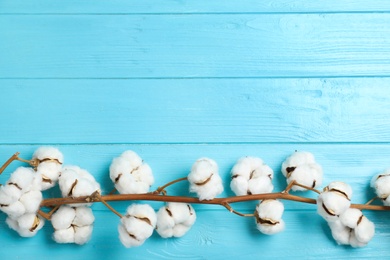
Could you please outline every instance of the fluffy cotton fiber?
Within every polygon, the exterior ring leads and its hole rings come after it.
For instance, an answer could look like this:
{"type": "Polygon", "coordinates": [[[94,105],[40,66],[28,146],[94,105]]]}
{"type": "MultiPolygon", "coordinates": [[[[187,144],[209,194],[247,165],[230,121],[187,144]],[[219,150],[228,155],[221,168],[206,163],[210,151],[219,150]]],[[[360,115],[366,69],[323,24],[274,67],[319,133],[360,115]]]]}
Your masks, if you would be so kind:
{"type": "MultiPolygon", "coordinates": [[[[318,187],[322,185],[323,174],[322,167],[316,162],[314,157],[312,153],[301,151],[296,151],[289,157],[283,162],[281,171],[286,178],[288,184],[294,181],[302,185],[309,187],[314,188],[318,187]]],[[[293,186],[292,189],[294,191],[305,191],[306,189],[302,187],[298,186],[293,186]]]]}
{"type": "Polygon", "coordinates": [[[187,233],[192,226],[195,222],[196,218],[195,212],[193,208],[190,204],[169,202],[165,206],[161,207],[157,213],[157,221],[156,230],[160,236],[164,238],[175,237],[180,237],[187,233]]]}
{"type": "Polygon", "coordinates": [[[200,200],[210,200],[214,198],[218,195],[222,193],[223,189],[222,180],[218,172],[218,167],[215,161],[211,159],[207,158],[199,158],[193,165],[191,171],[188,176],[188,180],[190,184],[190,192],[196,193],[200,200]]]}
{"type": "Polygon", "coordinates": [[[72,207],[65,205],[63,205],[53,214],[51,220],[54,230],[53,239],[58,243],[73,243],[81,245],[89,241],[92,234],[94,218],[92,210],[88,207],[72,207]]]}
{"type": "Polygon", "coordinates": [[[284,210],[284,205],[278,200],[264,200],[259,203],[256,208],[255,214],[256,222],[258,230],[264,234],[270,235],[278,233],[284,230],[285,224],[283,220],[282,221],[282,217],[284,210]]]}
{"type": "Polygon", "coordinates": [[[37,162],[38,164],[36,168],[36,172],[41,176],[41,190],[45,190],[55,186],[59,178],[63,162],[63,155],[57,148],[53,147],[40,147],[34,152],[32,160],[37,162]]]}
{"type": "Polygon", "coordinates": [[[371,183],[371,187],[374,188],[376,193],[378,197],[382,199],[384,205],[389,206],[390,206],[390,197],[389,199],[390,191],[390,169],[388,169],[381,173],[376,175],[372,178],[371,183]]]}
{"type": "Polygon", "coordinates": [[[151,169],[148,164],[144,163],[142,159],[134,152],[129,150],[121,154],[121,156],[114,158],[110,166],[110,177],[119,193],[124,194],[136,194],[147,193],[154,182],[154,178],[151,169]]]}
{"type": "Polygon", "coordinates": [[[233,168],[231,172],[231,181],[230,186],[232,190],[237,196],[242,195],[259,194],[264,193],[268,193],[272,192],[273,188],[272,182],[273,176],[273,170],[267,165],[259,158],[251,157],[244,157],[239,159],[233,168]]]}
{"type": "Polygon", "coordinates": [[[118,227],[119,238],[123,245],[128,248],[142,245],[152,234],[156,225],[157,219],[156,214],[152,207],[146,204],[131,204],[127,209],[127,214],[121,218],[121,222],[118,227]]]}
{"type": "Polygon", "coordinates": [[[44,225],[44,219],[34,213],[27,213],[23,215],[22,215],[17,218],[13,218],[9,217],[6,220],[6,222],[10,228],[16,231],[20,236],[25,237],[31,237],[35,235],[44,225]]]}

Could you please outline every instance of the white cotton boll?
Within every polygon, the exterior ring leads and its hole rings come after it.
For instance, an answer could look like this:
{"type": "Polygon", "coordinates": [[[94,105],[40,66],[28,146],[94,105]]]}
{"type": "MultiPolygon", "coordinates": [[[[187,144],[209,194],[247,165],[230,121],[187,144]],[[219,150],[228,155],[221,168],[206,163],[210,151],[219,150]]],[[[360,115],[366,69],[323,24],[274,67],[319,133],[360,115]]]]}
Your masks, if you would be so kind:
{"type": "Polygon", "coordinates": [[[76,212],[74,208],[66,205],[62,205],[51,217],[51,220],[53,227],[55,230],[59,230],[66,229],[71,226],[72,223],[76,216],[76,212]]]}
{"type": "MultiPolygon", "coordinates": [[[[61,192],[63,197],[73,197],[88,196],[96,191],[100,191],[100,186],[89,172],[76,166],[68,166],[63,168],[63,170],[59,179],[59,184],[61,192]]],[[[77,206],[83,206],[86,204],[78,204],[77,206]]]]}
{"type": "Polygon", "coordinates": [[[350,207],[351,203],[349,200],[342,196],[334,192],[323,192],[318,196],[317,203],[317,210],[318,214],[322,216],[325,220],[329,221],[333,221],[337,220],[339,215],[343,213],[350,207]]]}
{"type": "Polygon", "coordinates": [[[390,194],[390,169],[389,169],[384,172],[380,174],[374,176],[371,181],[371,187],[374,188],[376,193],[379,198],[382,198],[383,202],[385,205],[389,205],[388,201],[387,200],[390,194]]]}
{"type": "Polygon", "coordinates": [[[150,225],[154,228],[156,224],[157,220],[157,218],[156,214],[154,210],[150,205],[146,204],[133,204],[129,206],[126,211],[127,212],[126,216],[136,217],[140,219],[142,219],[147,218],[150,223],[150,225]]]}
{"type": "Polygon", "coordinates": [[[328,223],[328,224],[331,230],[332,236],[339,245],[349,245],[351,229],[346,226],[342,224],[340,220],[335,220],[337,221],[329,222],[328,223]]]}
{"type": "Polygon", "coordinates": [[[375,227],[374,223],[369,220],[368,219],[367,217],[363,216],[360,222],[354,230],[355,231],[355,235],[357,240],[363,243],[368,243],[373,237],[375,233],[375,227]]]}
{"type": "Polygon", "coordinates": [[[92,235],[93,230],[93,226],[92,225],[89,225],[85,226],[80,226],[82,227],[75,226],[74,229],[75,230],[74,237],[74,243],[81,245],[82,245],[88,242],[90,239],[92,235]]]}
{"type": "Polygon", "coordinates": [[[352,189],[350,185],[346,183],[337,181],[336,181],[329,183],[329,185],[324,189],[330,190],[328,191],[337,190],[343,192],[348,197],[346,198],[351,199],[352,197],[352,189]]]}
{"type": "Polygon", "coordinates": [[[54,186],[58,180],[61,170],[63,162],[63,155],[57,148],[53,147],[39,147],[34,153],[32,159],[38,161],[38,165],[36,169],[37,174],[39,175],[42,181],[41,184],[41,190],[46,190],[54,186]]]}
{"type": "Polygon", "coordinates": [[[37,212],[40,207],[40,204],[43,198],[42,195],[41,191],[35,190],[30,190],[22,195],[19,201],[24,205],[26,214],[27,213],[33,213],[37,212]]]}
{"type": "Polygon", "coordinates": [[[33,170],[32,168],[24,167],[18,167],[11,175],[9,179],[6,184],[16,186],[20,191],[24,192],[29,189],[33,181],[35,175],[33,170]]]}
{"type": "Polygon", "coordinates": [[[270,235],[278,233],[284,230],[285,224],[283,220],[281,219],[284,211],[284,204],[277,200],[262,200],[256,207],[255,215],[257,227],[259,231],[265,234],[270,235]]]}
{"type": "Polygon", "coordinates": [[[231,181],[230,186],[233,192],[238,196],[245,195],[267,193],[271,192],[273,189],[272,181],[273,175],[273,170],[267,165],[259,158],[253,157],[244,157],[239,159],[233,168],[231,172],[231,181]]]}
{"type": "Polygon", "coordinates": [[[93,224],[95,219],[92,209],[88,207],[79,207],[75,208],[75,216],[72,223],[77,226],[81,227],[84,226],[88,226],[93,224]]]}
{"type": "Polygon", "coordinates": [[[40,147],[34,152],[33,157],[33,159],[43,160],[48,159],[52,159],[57,160],[60,162],[58,163],[63,163],[63,154],[56,148],[55,147],[43,146],[44,147],[40,147]]]}
{"type": "Polygon", "coordinates": [[[357,227],[358,223],[363,215],[361,211],[359,209],[353,208],[348,208],[345,212],[340,215],[339,218],[342,224],[348,227],[353,229],[357,227]]]}
{"type": "Polygon", "coordinates": [[[21,197],[22,193],[22,191],[13,185],[3,185],[5,186],[0,186],[0,208],[4,206],[6,206],[15,202],[21,197]]]}
{"type": "Polygon", "coordinates": [[[143,162],[141,158],[133,151],[125,151],[120,157],[114,158],[110,166],[110,177],[115,186],[119,193],[124,194],[136,194],[147,193],[154,182],[154,179],[152,171],[149,165],[143,162]]]}
{"type": "Polygon", "coordinates": [[[353,247],[357,248],[358,247],[363,247],[367,245],[368,244],[358,240],[355,233],[355,230],[351,230],[350,238],[349,240],[349,244],[353,247]]]}
{"type": "Polygon", "coordinates": [[[130,217],[124,216],[121,220],[123,226],[124,226],[128,233],[135,237],[135,239],[142,241],[143,241],[150,237],[154,231],[154,227],[148,223],[148,222],[138,218],[134,217],[130,217]]]}
{"type": "Polygon", "coordinates": [[[69,227],[65,229],[63,229],[55,230],[53,234],[53,239],[58,243],[74,243],[75,239],[75,234],[74,229],[73,227],[69,227]]]}
{"type": "Polygon", "coordinates": [[[144,241],[136,239],[136,238],[128,233],[126,229],[123,225],[119,225],[118,227],[119,237],[120,240],[123,245],[128,248],[135,247],[142,245],[144,242],[144,241]]]}
{"type": "MultiPolygon", "coordinates": [[[[281,171],[286,178],[288,184],[294,181],[300,184],[310,187],[314,188],[318,187],[322,185],[323,174],[322,167],[316,163],[314,157],[311,153],[307,152],[295,152],[283,162],[281,171]]],[[[307,189],[295,185],[292,188],[293,191],[304,191],[307,189]]]]}
{"type": "Polygon", "coordinates": [[[190,183],[190,192],[196,192],[200,200],[209,200],[213,199],[223,191],[222,180],[218,173],[218,167],[215,161],[211,159],[205,158],[201,158],[196,161],[193,165],[190,173],[188,176],[188,180],[190,183]]]}
{"type": "Polygon", "coordinates": [[[159,235],[164,238],[175,237],[180,237],[187,233],[194,223],[195,223],[196,217],[195,211],[191,205],[183,203],[179,203],[169,202],[165,206],[161,207],[157,213],[157,220],[156,229],[159,235]]]}

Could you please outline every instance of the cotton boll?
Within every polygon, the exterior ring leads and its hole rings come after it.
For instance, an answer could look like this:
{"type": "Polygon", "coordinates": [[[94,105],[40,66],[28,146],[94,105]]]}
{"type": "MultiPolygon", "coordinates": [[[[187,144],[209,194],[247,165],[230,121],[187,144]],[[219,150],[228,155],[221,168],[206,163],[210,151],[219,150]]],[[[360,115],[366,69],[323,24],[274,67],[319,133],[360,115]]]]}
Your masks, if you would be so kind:
{"type": "Polygon", "coordinates": [[[237,195],[245,195],[267,193],[271,192],[273,189],[272,180],[273,176],[273,172],[271,168],[263,162],[260,158],[252,157],[244,157],[239,159],[233,168],[231,172],[231,181],[230,186],[233,192],[237,195]]]}
{"type": "Polygon", "coordinates": [[[354,208],[348,208],[345,212],[340,215],[339,218],[343,225],[353,229],[357,227],[358,224],[363,216],[362,212],[358,209],[354,208]]]}
{"type": "MultiPolygon", "coordinates": [[[[307,152],[295,152],[283,162],[281,171],[286,178],[288,184],[294,181],[302,185],[314,188],[318,187],[322,185],[323,174],[322,167],[316,163],[314,157],[311,153],[307,152]]],[[[305,191],[306,189],[302,187],[296,185],[292,187],[292,191],[305,191]]]]}
{"type": "Polygon", "coordinates": [[[60,230],[69,228],[71,225],[76,216],[76,212],[73,207],[68,206],[66,205],[62,205],[51,217],[51,222],[55,230],[60,230]]]}
{"type": "Polygon", "coordinates": [[[88,226],[93,224],[95,219],[92,209],[88,207],[79,207],[75,208],[75,216],[72,223],[77,226],[81,227],[84,226],[88,226]]]}
{"type": "Polygon", "coordinates": [[[351,229],[348,227],[342,224],[340,220],[335,220],[337,221],[329,222],[328,223],[328,224],[331,230],[332,236],[336,241],[339,245],[349,245],[351,229]]]}
{"type": "Polygon", "coordinates": [[[382,199],[385,205],[390,205],[388,202],[388,198],[390,194],[390,168],[382,173],[374,176],[371,181],[371,187],[374,188],[376,193],[378,197],[382,199]]]}
{"type": "Polygon", "coordinates": [[[354,228],[356,239],[359,241],[363,243],[368,243],[373,237],[375,233],[375,227],[374,223],[369,220],[368,219],[367,217],[363,216],[355,229],[354,228]]]}
{"type": "Polygon", "coordinates": [[[183,203],[179,203],[169,202],[165,206],[161,207],[157,213],[157,220],[156,229],[160,236],[164,238],[175,237],[180,237],[187,233],[194,223],[196,219],[196,215],[194,210],[191,205],[183,203]]]}
{"type": "Polygon", "coordinates": [[[126,229],[123,225],[119,225],[118,227],[119,237],[120,240],[123,245],[128,248],[135,247],[142,245],[145,241],[140,240],[136,239],[133,235],[128,233],[126,229]]]}
{"type": "Polygon", "coordinates": [[[53,239],[58,243],[74,243],[75,239],[74,227],[69,227],[65,229],[63,229],[55,230],[53,234],[53,239]]]}
{"type": "Polygon", "coordinates": [[[351,205],[350,199],[352,194],[352,189],[348,184],[340,182],[332,182],[326,187],[325,187],[323,192],[318,196],[317,201],[317,211],[325,220],[330,221],[334,221],[338,219],[339,215],[343,214],[351,205]]]}
{"type": "Polygon", "coordinates": [[[280,201],[276,200],[262,200],[256,207],[255,215],[257,227],[259,231],[263,233],[268,235],[275,234],[284,230],[285,224],[281,218],[284,210],[284,206],[280,201]]]}
{"type": "Polygon", "coordinates": [[[22,195],[19,201],[22,203],[25,208],[25,212],[28,213],[33,213],[37,212],[40,207],[40,204],[43,198],[42,195],[41,191],[35,190],[30,190],[22,195]]]}
{"type": "Polygon", "coordinates": [[[16,202],[21,196],[23,194],[22,191],[13,185],[3,185],[5,186],[0,186],[0,208],[4,206],[6,206],[13,203],[14,202],[16,202]]]}
{"type": "MultiPolygon", "coordinates": [[[[63,168],[63,170],[59,179],[59,184],[61,192],[63,197],[73,197],[88,196],[96,191],[100,191],[100,186],[95,180],[93,176],[87,171],[80,168],[76,166],[68,166],[63,168]]],[[[83,206],[86,204],[78,204],[77,206],[83,206]]]]}
{"type": "Polygon", "coordinates": [[[214,198],[218,195],[223,192],[222,180],[218,173],[218,167],[215,161],[207,158],[201,158],[196,161],[193,165],[190,173],[188,176],[188,180],[190,183],[190,192],[196,192],[200,200],[210,200],[214,198]]]}
{"type": "Polygon", "coordinates": [[[41,184],[41,190],[45,190],[50,188],[54,186],[58,180],[61,170],[63,162],[63,155],[57,148],[53,147],[40,147],[34,152],[32,160],[37,162],[38,164],[36,168],[36,172],[40,177],[42,181],[41,184]]]}
{"type": "Polygon", "coordinates": [[[33,157],[33,159],[37,159],[41,162],[47,160],[57,160],[61,165],[63,162],[63,155],[57,148],[53,147],[48,147],[42,146],[44,147],[40,147],[34,152],[33,157]]]}
{"type": "Polygon", "coordinates": [[[358,240],[356,236],[355,230],[351,230],[351,232],[349,242],[351,246],[356,248],[359,247],[363,247],[367,245],[368,244],[358,240]]]}
{"type": "Polygon", "coordinates": [[[142,160],[135,152],[131,151],[125,151],[120,157],[114,158],[110,166],[110,177],[119,193],[124,194],[136,194],[147,193],[154,182],[154,178],[150,166],[142,161],[142,160]]]}
{"type": "Polygon", "coordinates": [[[17,201],[12,203],[7,206],[1,206],[0,209],[10,217],[13,218],[17,218],[25,214],[25,210],[26,212],[24,205],[19,201],[17,201]]]}

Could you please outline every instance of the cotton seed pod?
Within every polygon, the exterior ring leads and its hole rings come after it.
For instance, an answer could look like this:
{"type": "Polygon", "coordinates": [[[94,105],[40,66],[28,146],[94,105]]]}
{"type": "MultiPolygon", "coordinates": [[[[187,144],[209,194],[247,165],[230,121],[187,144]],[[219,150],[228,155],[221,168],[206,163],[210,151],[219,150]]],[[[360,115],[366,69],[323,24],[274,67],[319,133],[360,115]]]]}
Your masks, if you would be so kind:
{"type": "Polygon", "coordinates": [[[259,194],[264,193],[268,193],[272,192],[273,188],[272,182],[273,176],[273,170],[267,165],[259,158],[251,157],[244,157],[239,159],[233,168],[231,172],[231,181],[230,186],[232,190],[237,196],[244,195],[259,194]]]}
{"type": "MultiPolygon", "coordinates": [[[[97,191],[100,192],[100,186],[89,172],[76,166],[67,166],[63,168],[60,178],[59,176],[59,184],[61,192],[63,197],[73,197],[88,196],[92,194],[97,191]]],[[[75,204],[75,206],[85,206],[85,204],[75,204]]]]}
{"type": "Polygon", "coordinates": [[[190,184],[190,192],[196,193],[200,200],[210,200],[215,198],[215,197],[223,192],[222,180],[218,172],[218,167],[215,161],[211,159],[207,158],[200,158],[194,163],[188,176],[188,180],[190,184]]]}
{"type": "Polygon", "coordinates": [[[41,190],[46,190],[56,185],[57,182],[60,175],[63,162],[63,155],[57,148],[53,147],[40,147],[34,152],[32,160],[36,162],[37,166],[36,167],[36,173],[40,176],[41,180],[41,190]]]}
{"type": "Polygon", "coordinates": [[[157,219],[156,230],[160,236],[164,238],[175,237],[180,237],[187,233],[192,226],[195,222],[196,218],[195,212],[193,208],[190,204],[169,202],[165,206],[161,207],[157,213],[157,219]]]}
{"type": "MultiPolygon", "coordinates": [[[[281,171],[286,178],[287,183],[289,184],[294,181],[302,185],[309,187],[314,188],[318,187],[322,185],[323,175],[322,167],[317,163],[315,161],[314,157],[311,153],[307,152],[300,151],[296,151],[283,162],[281,171]]],[[[292,189],[294,191],[305,191],[306,189],[302,187],[298,186],[293,186],[292,189]]]]}
{"type": "Polygon", "coordinates": [[[28,213],[19,217],[14,219],[15,218],[7,217],[6,222],[10,228],[16,231],[20,236],[25,237],[31,237],[35,235],[44,225],[44,219],[34,213],[28,213]]]}
{"type": "Polygon", "coordinates": [[[389,197],[390,193],[390,169],[388,169],[381,173],[374,176],[373,177],[371,181],[371,187],[374,188],[376,193],[378,197],[382,199],[384,205],[389,206],[390,206],[390,201],[389,197]]]}
{"type": "Polygon", "coordinates": [[[255,216],[257,228],[261,233],[269,235],[275,234],[280,232],[284,230],[285,224],[283,220],[282,221],[282,217],[284,210],[284,205],[278,200],[271,199],[269,200],[264,200],[260,202],[256,207],[255,216]]]}
{"type": "Polygon", "coordinates": [[[350,207],[351,203],[352,189],[348,184],[341,182],[331,182],[328,186],[324,188],[323,192],[318,196],[317,201],[317,211],[325,220],[330,221],[334,221],[350,207]]]}
{"type": "Polygon", "coordinates": [[[122,153],[118,158],[114,158],[110,166],[110,177],[115,186],[119,193],[124,194],[136,194],[147,193],[154,182],[154,178],[151,169],[148,164],[144,163],[143,160],[134,152],[129,150],[122,153]]]}
{"type": "Polygon", "coordinates": [[[54,230],[53,239],[58,243],[73,243],[81,245],[87,243],[90,239],[93,229],[94,218],[92,210],[88,207],[71,207],[66,205],[62,205],[52,216],[51,219],[54,230]]]}
{"type": "Polygon", "coordinates": [[[157,218],[155,212],[152,207],[146,204],[131,204],[127,209],[126,215],[121,218],[121,222],[118,227],[119,238],[123,245],[128,248],[142,245],[152,234],[156,225],[157,218]]]}

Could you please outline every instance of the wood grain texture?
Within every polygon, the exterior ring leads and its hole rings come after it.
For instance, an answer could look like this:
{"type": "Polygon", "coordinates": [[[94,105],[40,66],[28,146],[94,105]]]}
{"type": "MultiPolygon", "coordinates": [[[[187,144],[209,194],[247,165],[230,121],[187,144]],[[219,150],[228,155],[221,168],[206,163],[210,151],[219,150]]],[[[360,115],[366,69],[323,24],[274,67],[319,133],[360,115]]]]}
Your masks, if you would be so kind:
{"type": "Polygon", "coordinates": [[[365,13],[363,14],[281,14],[269,15],[265,14],[219,15],[167,15],[163,16],[137,15],[45,15],[41,16],[29,15],[0,15],[0,78],[155,78],[240,77],[317,77],[340,76],[382,76],[390,74],[390,26],[390,13],[365,13]]]}
{"type": "MultiPolygon", "coordinates": [[[[52,228],[48,222],[44,228],[36,237],[28,239],[19,238],[15,233],[6,227],[4,214],[0,214],[0,238],[3,248],[0,255],[9,259],[26,259],[32,251],[35,257],[46,259],[55,254],[63,260],[71,257],[75,259],[103,257],[111,257],[115,259],[130,255],[135,259],[148,259],[152,258],[167,259],[178,257],[185,259],[215,259],[245,257],[281,257],[280,248],[291,257],[345,258],[353,256],[360,257],[380,257],[387,254],[390,230],[388,223],[388,212],[366,212],[367,216],[376,224],[377,231],[374,239],[366,248],[356,250],[346,247],[337,246],[331,236],[326,224],[315,212],[315,206],[291,202],[284,202],[286,210],[283,217],[287,225],[285,232],[274,236],[262,235],[256,230],[253,219],[244,219],[230,213],[221,207],[213,206],[194,205],[197,212],[197,222],[186,236],[181,238],[164,240],[156,234],[139,248],[125,249],[119,242],[117,236],[118,218],[99,203],[93,206],[96,219],[93,238],[87,245],[81,246],[56,244],[51,240],[52,228]]],[[[282,190],[285,185],[280,169],[280,165],[286,156],[296,149],[310,151],[314,153],[318,162],[323,166],[325,174],[324,183],[334,180],[346,181],[353,187],[354,193],[352,202],[363,203],[373,195],[368,186],[372,176],[389,166],[390,147],[386,145],[359,144],[339,145],[312,145],[308,144],[292,145],[229,145],[63,145],[59,147],[64,154],[66,164],[76,164],[89,170],[101,184],[105,191],[111,190],[112,186],[108,176],[108,169],[111,159],[127,149],[132,149],[140,154],[153,169],[156,181],[154,188],[170,180],[186,175],[194,161],[201,156],[209,156],[218,162],[221,175],[225,183],[225,192],[220,196],[229,196],[233,195],[229,188],[229,175],[231,167],[240,156],[249,155],[262,157],[275,172],[275,190],[282,190]]],[[[9,155],[16,151],[28,158],[37,147],[24,145],[3,145],[0,154],[0,161],[5,161],[9,155]]],[[[171,195],[187,194],[188,184],[182,183],[167,189],[171,195]]],[[[244,203],[234,207],[248,213],[254,208],[255,203],[244,203]]],[[[2,183],[20,163],[13,163],[0,178],[2,183]]],[[[117,210],[124,212],[129,202],[111,203],[117,210]]],[[[163,203],[150,203],[157,210],[163,203]]],[[[297,193],[303,196],[311,196],[311,193],[297,193]]],[[[54,191],[47,194],[53,196],[54,191]]]]}
{"type": "Polygon", "coordinates": [[[141,1],[129,0],[86,0],[82,1],[70,0],[66,1],[54,0],[42,0],[31,2],[26,2],[22,0],[2,0],[0,3],[0,14],[9,14],[22,13],[27,14],[76,13],[90,13],[94,14],[109,13],[124,13],[128,14],[139,13],[162,14],[171,13],[252,13],[256,12],[265,13],[317,12],[379,12],[390,11],[390,6],[386,1],[378,0],[367,1],[361,0],[349,0],[339,1],[335,0],[323,1],[316,0],[312,1],[296,0],[269,0],[257,1],[255,0],[235,1],[213,0],[215,1],[200,0],[196,1],[184,0],[145,0],[141,1]]]}
{"type": "Polygon", "coordinates": [[[0,115],[4,127],[0,127],[0,143],[76,143],[225,143],[250,142],[263,143],[292,142],[390,142],[390,103],[390,78],[337,78],[333,79],[223,79],[107,80],[0,80],[2,101],[0,105],[0,115]]]}

